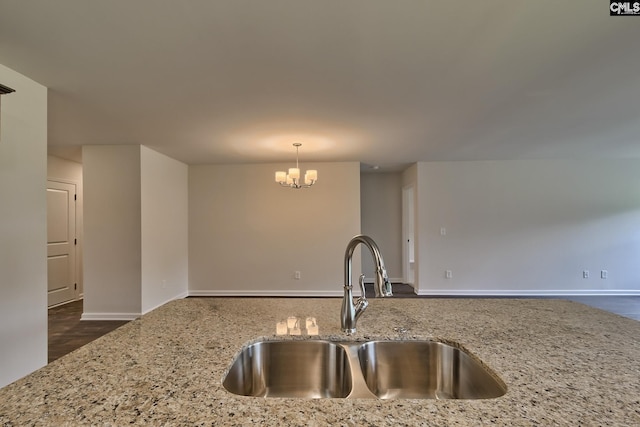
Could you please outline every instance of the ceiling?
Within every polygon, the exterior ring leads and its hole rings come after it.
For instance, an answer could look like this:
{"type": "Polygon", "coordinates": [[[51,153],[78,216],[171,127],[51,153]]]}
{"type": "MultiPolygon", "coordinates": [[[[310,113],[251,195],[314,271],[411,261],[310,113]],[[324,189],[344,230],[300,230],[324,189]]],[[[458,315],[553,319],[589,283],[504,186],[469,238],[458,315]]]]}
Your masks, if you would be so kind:
{"type": "Polygon", "coordinates": [[[417,161],[497,160],[543,158],[640,158],[640,56],[636,50],[640,34],[640,16],[610,17],[605,0],[464,0],[456,1],[414,0],[111,0],[0,0],[0,62],[49,88],[49,152],[65,157],[76,156],[84,144],[142,144],[189,164],[277,162],[295,159],[292,142],[301,142],[300,161],[357,161],[389,171],[417,161]]]}

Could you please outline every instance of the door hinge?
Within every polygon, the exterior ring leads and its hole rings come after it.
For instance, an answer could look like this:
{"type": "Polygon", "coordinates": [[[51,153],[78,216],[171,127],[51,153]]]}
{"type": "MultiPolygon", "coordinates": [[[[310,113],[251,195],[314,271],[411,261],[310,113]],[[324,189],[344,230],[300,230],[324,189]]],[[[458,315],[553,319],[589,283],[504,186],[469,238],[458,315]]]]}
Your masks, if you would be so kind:
{"type": "Polygon", "coordinates": [[[78,200],[77,199],[77,194],[74,194],[74,201],[78,200]]]}
{"type": "Polygon", "coordinates": [[[77,239],[78,238],[74,239],[74,245],[77,245],[77,239]]]}
{"type": "Polygon", "coordinates": [[[75,283],[74,286],[74,290],[77,290],[77,283],[75,283]]]}

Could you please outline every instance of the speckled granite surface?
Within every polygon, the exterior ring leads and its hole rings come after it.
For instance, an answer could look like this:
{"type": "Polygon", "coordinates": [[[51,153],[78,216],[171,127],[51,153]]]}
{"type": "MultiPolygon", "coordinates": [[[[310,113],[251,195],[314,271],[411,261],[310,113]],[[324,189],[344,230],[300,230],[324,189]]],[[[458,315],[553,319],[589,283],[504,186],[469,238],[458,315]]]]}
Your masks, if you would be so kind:
{"type": "Polygon", "coordinates": [[[358,323],[358,333],[354,338],[442,338],[456,341],[489,365],[506,383],[509,391],[501,398],[486,400],[452,400],[296,399],[240,397],[227,392],[220,383],[235,354],[249,341],[275,336],[276,323],[289,315],[317,317],[322,339],[345,340],[339,326],[340,299],[256,298],[193,298],[174,301],[130,323],[5,388],[0,389],[0,426],[46,425],[51,426],[98,425],[108,426],[155,425],[365,426],[467,426],[490,425],[518,426],[541,425],[594,426],[601,425],[640,426],[640,322],[614,315],[576,303],[556,300],[504,299],[373,299],[358,323]],[[404,336],[393,330],[400,326],[409,330],[404,336]]]}

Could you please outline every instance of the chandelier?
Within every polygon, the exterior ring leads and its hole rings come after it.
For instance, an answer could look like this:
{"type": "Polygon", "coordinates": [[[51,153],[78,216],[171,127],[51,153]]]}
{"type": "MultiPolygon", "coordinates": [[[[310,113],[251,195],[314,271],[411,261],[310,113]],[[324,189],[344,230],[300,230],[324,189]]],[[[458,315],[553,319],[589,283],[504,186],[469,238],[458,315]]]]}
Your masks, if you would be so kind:
{"type": "Polygon", "coordinates": [[[275,181],[284,187],[287,187],[295,189],[308,188],[312,186],[317,180],[318,175],[317,170],[307,170],[304,176],[304,183],[301,183],[300,178],[299,159],[298,161],[299,151],[299,147],[303,144],[299,143],[293,143],[293,145],[296,149],[296,168],[289,168],[287,173],[283,171],[277,171],[275,174],[275,181]]]}

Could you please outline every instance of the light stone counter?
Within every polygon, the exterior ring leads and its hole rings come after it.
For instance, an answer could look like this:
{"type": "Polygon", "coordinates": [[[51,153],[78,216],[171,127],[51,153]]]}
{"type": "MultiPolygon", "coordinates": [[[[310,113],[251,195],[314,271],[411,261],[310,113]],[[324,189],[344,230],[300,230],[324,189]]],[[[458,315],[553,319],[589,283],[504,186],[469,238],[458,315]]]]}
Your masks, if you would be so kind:
{"type": "Polygon", "coordinates": [[[84,425],[118,426],[135,425],[340,426],[418,426],[539,425],[594,426],[599,425],[640,426],[640,322],[604,312],[576,303],[556,300],[508,299],[370,299],[370,306],[358,322],[358,334],[352,339],[401,337],[393,327],[409,328],[406,338],[442,338],[455,341],[480,358],[502,378],[509,388],[503,397],[486,400],[457,400],[294,399],[241,397],[228,393],[220,383],[234,356],[248,342],[263,337],[274,337],[276,323],[289,315],[317,317],[322,339],[345,340],[339,326],[340,298],[190,298],[169,303],[0,390],[0,426],[45,425],[49,426],[84,425]]]}

